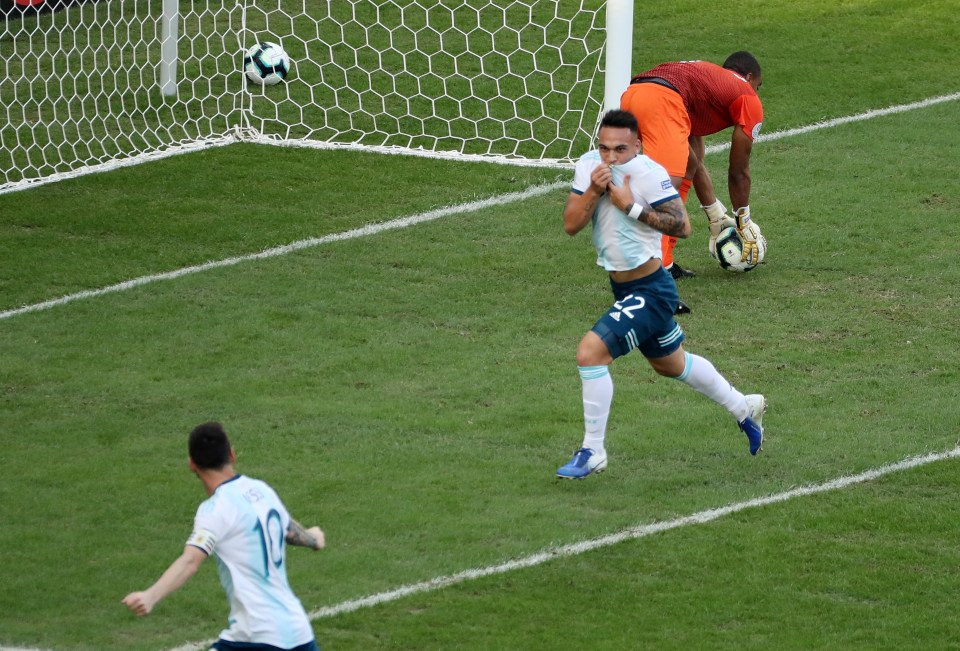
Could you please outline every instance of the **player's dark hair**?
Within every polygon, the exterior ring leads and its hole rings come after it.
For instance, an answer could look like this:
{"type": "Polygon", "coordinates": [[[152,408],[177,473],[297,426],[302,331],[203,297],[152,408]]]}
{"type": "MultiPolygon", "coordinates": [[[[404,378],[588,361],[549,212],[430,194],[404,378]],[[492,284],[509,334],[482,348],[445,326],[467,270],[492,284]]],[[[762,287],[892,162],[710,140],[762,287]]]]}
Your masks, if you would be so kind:
{"type": "Polygon", "coordinates": [[[197,426],[192,430],[189,436],[188,447],[190,457],[198,468],[206,470],[218,469],[227,465],[230,461],[231,444],[223,427],[219,422],[208,422],[197,426]]]}
{"type": "Polygon", "coordinates": [[[727,58],[722,67],[736,72],[745,77],[750,74],[759,79],[762,75],[760,65],[757,60],[751,53],[744,51],[736,51],[727,58]]]}
{"type": "Polygon", "coordinates": [[[623,128],[628,128],[632,133],[637,134],[639,130],[638,122],[634,115],[628,111],[617,109],[606,112],[601,120],[600,127],[623,128]]]}

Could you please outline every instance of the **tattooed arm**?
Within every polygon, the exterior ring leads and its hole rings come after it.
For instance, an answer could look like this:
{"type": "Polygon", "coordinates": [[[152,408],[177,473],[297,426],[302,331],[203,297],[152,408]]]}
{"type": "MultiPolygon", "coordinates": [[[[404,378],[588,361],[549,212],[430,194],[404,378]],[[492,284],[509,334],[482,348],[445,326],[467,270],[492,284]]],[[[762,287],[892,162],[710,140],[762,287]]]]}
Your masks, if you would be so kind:
{"type": "Polygon", "coordinates": [[[630,186],[630,175],[625,175],[622,186],[617,186],[611,183],[608,187],[610,199],[617,208],[629,215],[631,210],[640,210],[639,214],[630,215],[638,220],[667,235],[679,238],[687,238],[690,234],[691,228],[689,218],[683,202],[679,197],[665,201],[652,208],[635,202],[630,186]]]}
{"type": "Polygon", "coordinates": [[[316,550],[324,549],[325,544],[325,537],[323,532],[320,528],[315,526],[308,529],[304,528],[300,523],[291,518],[285,537],[286,542],[292,545],[307,547],[316,550]]]}
{"type": "Polygon", "coordinates": [[[682,202],[679,197],[659,204],[654,208],[643,207],[639,220],[664,234],[679,238],[687,238],[690,234],[691,229],[688,215],[682,202]]]}
{"type": "Polygon", "coordinates": [[[591,185],[581,194],[574,192],[570,193],[563,213],[564,227],[565,232],[572,236],[576,234],[591,222],[597,203],[605,192],[612,179],[612,174],[608,165],[598,165],[591,174],[591,185]]]}

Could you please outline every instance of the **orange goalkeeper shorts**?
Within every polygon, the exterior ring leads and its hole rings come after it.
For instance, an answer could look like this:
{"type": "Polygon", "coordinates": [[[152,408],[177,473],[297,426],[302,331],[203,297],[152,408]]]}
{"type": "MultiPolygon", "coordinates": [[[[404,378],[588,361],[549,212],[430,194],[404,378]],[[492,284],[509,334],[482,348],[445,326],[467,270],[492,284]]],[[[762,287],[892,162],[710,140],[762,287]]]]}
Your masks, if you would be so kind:
{"type": "Polygon", "coordinates": [[[657,83],[631,83],[621,97],[621,109],[631,112],[638,121],[643,153],[666,168],[670,176],[683,178],[686,172],[689,149],[688,139],[691,132],[691,123],[682,98],[678,92],[657,83]]]}

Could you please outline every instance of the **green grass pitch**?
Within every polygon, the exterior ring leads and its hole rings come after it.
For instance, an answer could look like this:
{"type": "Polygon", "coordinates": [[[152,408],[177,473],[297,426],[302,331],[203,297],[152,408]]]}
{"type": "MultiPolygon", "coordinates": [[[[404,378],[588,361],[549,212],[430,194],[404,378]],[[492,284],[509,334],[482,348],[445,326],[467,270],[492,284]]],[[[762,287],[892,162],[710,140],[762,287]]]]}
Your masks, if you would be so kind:
{"type": "MultiPolygon", "coordinates": [[[[952,450],[958,443],[960,186],[955,175],[960,105],[956,99],[756,144],[752,209],[769,242],[768,262],[746,276],[725,273],[706,255],[706,220],[691,198],[694,235],[678,247],[678,259],[699,273],[679,286],[694,314],[682,318],[688,349],[705,355],[740,388],[767,394],[766,449],[753,459],[734,423],[713,404],[629,356],[612,366],[616,393],[609,427],[610,470],[585,482],[557,483],[552,475],[581,441],[581,419],[575,345],[610,299],[586,233],[569,239],[560,228],[565,186],[526,199],[191,275],[0,319],[0,646],[64,651],[184,651],[218,635],[228,610],[212,564],[143,620],[119,604],[125,593],[148,586],[181,550],[203,489],[186,468],[186,433],[201,420],[221,419],[233,437],[240,471],[272,482],[299,521],[324,527],[330,548],[319,554],[289,550],[290,578],[308,611],[660,522],[861,473],[918,455],[952,450]]],[[[777,503],[313,621],[318,640],[326,651],[545,649],[960,649],[957,461],[946,459],[843,488],[777,503]]],[[[138,278],[570,179],[562,170],[237,145],[0,196],[0,312],[138,278]],[[276,183],[256,182],[264,164],[275,170],[276,183]]],[[[752,50],[764,66],[765,134],[960,92],[960,61],[953,2],[890,0],[726,3],[715,8],[686,0],[652,7],[637,2],[635,69],[674,58],[721,59],[736,48],[752,50]]],[[[708,157],[721,196],[725,195],[724,153],[708,157]]]]}

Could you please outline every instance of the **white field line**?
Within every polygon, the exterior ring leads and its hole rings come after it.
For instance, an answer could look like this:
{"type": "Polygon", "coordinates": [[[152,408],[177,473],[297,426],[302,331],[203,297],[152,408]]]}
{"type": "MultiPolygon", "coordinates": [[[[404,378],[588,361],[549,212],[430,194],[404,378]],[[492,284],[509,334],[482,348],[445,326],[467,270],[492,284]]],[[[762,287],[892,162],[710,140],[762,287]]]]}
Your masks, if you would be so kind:
{"type": "MultiPolygon", "coordinates": [[[[938,96],[911,103],[872,110],[859,114],[822,121],[807,126],[774,132],[769,134],[762,134],[757,138],[757,142],[766,142],[808,133],[819,130],[904,112],[925,108],[946,102],[960,100],[960,92],[946,95],[938,96]]],[[[724,143],[706,148],[706,153],[714,153],[728,149],[731,143],[724,143]]]]}
{"type": "MultiPolygon", "coordinates": [[[[439,209],[411,216],[327,236],[302,240],[256,253],[209,262],[168,272],[145,276],[97,289],[85,290],[58,298],[0,312],[0,321],[20,315],[49,309],[79,300],[127,290],[155,282],[173,279],[209,270],[256,260],[280,256],[333,242],[347,240],[414,225],[453,215],[471,212],[492,206],[502,205],[542,195],[568,186],[570,182],[565,181],[531,187],[524,191],[504,194],[486,199],[439,209]]],[[[960,92],[911,103],[894,106],[816,123],[808,126],[761,135],[757,141],[771,141],[864,120],[924,108],[946,102],[960,99],[960,92]]],[[[729,148],[729,143],[707,147],[707,153],[715,153],[729,148]]]]}
{"type": "Polygon", "coordinates": [[[29,179],[13,183],[0,191],[0,195],[24,190],[69,179],[77,178],[91,174],[107,172],[122,168],[135,166],[175,156],[191,153],[209,148],[225,146],[236,143],[242,139],[233,132],[222,136],[208,138],[181,144],[172,144],[162,150],[133,155],[128,158],[83,167],[82,169],[58,173],[39,179],[29,179]]]}
{"type": "Polygon", "coordinates": [[[446,207],[386,222],[368,225],[360,228],[321,237],[307,239],[255,253],[213,261],[168,272],[141,277],[97,289],[82,291],[55,299],[0,312],[0,320],[27,313],[45,310],[79,300],[127,290],[155,282],[174,279],[208,270],[231,266],[246,262],[276,257],[325,244],[367,236],[390,230],[403,228],[453,215],[477,211],[489,207],[507,204],[546,194],[569,186],[569,180],[530,187],[523,191],[505,194],[454,206],[446,207]]]}
{"type": "MultiPolygon", "coordinates": [[[[885,475],[960,456],[960,445],[948,451],[915,456],[854,475],[845,476],[818,484],[804,486],[778,493],[699,512],[667,521],[643,524],[612,534],[546,550],[524,557],[484,568],[470,569],[451,575],[439,577],[376,594],[347,601],[310,612],[310,620],[324,619],[398,600],[410,596],[434,591],[480,578],[537,566],[553,560],[576,556],[584,553],[686,526],[704,524],[738,512],[788,501],[792,499],[830,492],[877,479],[885,475]]],[[[209,648],[214,639],[204,642],[191,642],[167,651],[198,651],[209,648]]],[[[0,651],[10,651],[1,647],[0,651]]]]}

